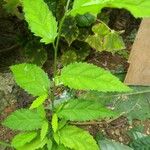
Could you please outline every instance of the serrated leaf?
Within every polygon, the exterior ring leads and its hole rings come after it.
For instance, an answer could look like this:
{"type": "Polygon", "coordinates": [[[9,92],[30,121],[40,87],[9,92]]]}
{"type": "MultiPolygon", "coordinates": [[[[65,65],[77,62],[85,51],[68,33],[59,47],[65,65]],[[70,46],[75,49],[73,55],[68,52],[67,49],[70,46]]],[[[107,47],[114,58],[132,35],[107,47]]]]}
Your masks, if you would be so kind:
{"type": "Polygon", "coordinates": [[[61,36],[65,38],[69,45],[71,45],[72,42],[77,39],[77,38],[79,34],[79,30],[77,26],[76,27],[76,22],[74,17],[68,16],[67,16],[62,27],[61,36]]]}
{"type": "Polygon", "coordinates": [[[17,149],[18,147],[22,147],[23,146],[27,143],[31,142],[37,135],[37,132],[28,132],[26,133],[21,133],[16,135],[13,139],[11,143],[12,147],[13,147],[17,149]]]}
{"type": "Polygon", "coordinates": [[[121,83],[118,78],[117,78],[107,71],[94,65],[86,63],[73,63],[63,68],[61,73],[60,80],[65,85],[71,88],[82,90],[94,90],[106,92],[111,91],[116,91],[120,92],[125,91],[130,91],[130,88],[121,83]]]}
{"type": "Polygon", "coordinates": [[[60,143],[64,145],[69,148],[76,150],[99,150],[98,145],[97,146],[96,142],[90,134],[86,131],[84,131],[84,130],[74,126],[65,126],[65,127],[58,131],[58,134],[60,139],[60,143]]]}
{"type": "Polygon", "coordinates": [[[15,80],[18,85],[29,93],[33,95],[34,96],[40,96],[48,94],[48,91],[50,87],[50,81],[47,74],[39,67],[33,64],[29,64],[23,63],[25,64],[22,64],[11,66],[11,70],[13,73],[15,80]]]}
{"type": "Polygon", "coordinates": [[[133,148],[135,150],[149,150],[150,148],[150,136],[146,136],[146,137],[139,138],[135,140],[134,140],[131,142],[130,142],[129,146],[133,148]]]}
{"type": "Polygon", "coordinates": [[[18,110],[14,112],[4,120],[3,125],[11,129],[15,130],[19,130],[28,131],[37,129],[41,128],[41,127],[43,123],[43,118],[41,118],[41,116],[36,112],[38,111],[34,111],[26,109],[22,109],[18,110]]]}
{"type": "Polygon", "coordinates": [[[57,23],[55,18],[52,13],[49,9],[46,3],[42,0],[36,0],[36,2],[35,4],[35,0],[22,0],[25,16],[25,18],[28,23],[31,30],[34,34],[36,36],[42,37],[41,42],[45,42],[43,43],[48,44],[54,42],[55,39],[57,35],[57,23]]]}
{"type": "Polygon", "coordinates": [[[98,141],[101,150],[134,150],[128,146],[122,144],[118,142],[112,141],[105,139],[107,140],[99,140],[99,143],[98,141]]]}
{"type": "Polygon", "coordinates": [[[112,0],[114,1],[109,0],[106,7],[108,6],[108,7],[123,8],[127,9],[128,10],[136,17],[150,17],[150,1],[148,0],[133,0],[135,1],[131,0],[112,0]]]}
{"type": "Polygon", "coordinates": [[[43,95],[39,97],[35,100],[33,102],[30,107],[30,109],[33,109],[38,107],[43,104],[46,99],[47,99],[48,95],[46,94],[44,95],[43,95]]]}
{"type": "Polygon", "coordinates": [[[48,131],[48,122],[46,121],[44,121],[43,126],[42,124],[40,136],[41,140],[43,140],[45,138],[48,131]]]}
{"type": "Polygon", "coordinates": [[[17,150],[34,150],[39,149],[44,147],[44,144],[45,146],[47,142],[47,138],[45,138],[45,139],[41,141],[41,140],[39,137],[37,138],[29,143],[28,143],[23,146],[18,148],[17,150]]]}
{"type": "Polygon", "coordinates": [[[58,117],[56,113],[54,115],[53,113],[52,120],[52,128],[55,134],[56,130],[57,132],[58,126],[58,117]]]}
{"type": "Polygon", "coordinates": [[[65,103],[60,111],[57,112],[58,117],[66,120],[77,121],[85,121],[98,119],[103,118],[107,118],[112,117],[117,115],[116,113],[106,108],[99,103],[99,102],[87,100],[82,99],[78,100],[79,99],[75,99],[73,100],[67,100],[69,101],[65,103]]]}

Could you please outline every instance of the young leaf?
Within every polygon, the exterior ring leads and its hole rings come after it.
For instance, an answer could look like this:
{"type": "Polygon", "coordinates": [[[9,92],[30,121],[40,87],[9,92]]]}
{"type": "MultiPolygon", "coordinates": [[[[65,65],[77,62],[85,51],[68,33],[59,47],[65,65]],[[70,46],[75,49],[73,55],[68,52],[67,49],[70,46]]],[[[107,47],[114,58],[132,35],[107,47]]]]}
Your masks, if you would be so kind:
{"type": "Polygon", "coordinates": [[[58,117],[66,120],[77,121],[85,121],[92,120],[96,119],[105,118],[116,116],[116,113],[108,109],[103,106],[98,102],[94,101],[79,99],[81,100],[75,99],[74,100],[70,100],[64,104],[61,110],[57,112],[58,117]]]}
{"type": "Polygon", "coordinates": [[[30,107],[30,109],[33,109],[38,107],[43,104],[43,102],[47,99],[48,95],[46,94],[44,95],[43,95],[39,97],[34,101],[33,102],[30,107]]]}
{"type": "Polygon", "coordinates": [[[95,140],[93,138],[88,132],[81,129],[77,127],[73,126],[65,126],[65,127],[58,131],[59,136],[60,140],[60,143],[64,145],[69,148],[76,150],[99,150],[98,145],[97,145],[95,140]]]}
{"type": "Polygon", "coordinates": [[[52,126],[54,133],[57,131],[58,127],[58,118],[57,114],[53,114],[52,119],[52,126]]]}
{"type": "Polygon", "coordinates": [[[11,143],[12,147],[13,147],[17,149],[18,147],[22,147],[23,146],[27,143],[31,142],[37,135],[37,132],[28,132],[26,133],[21,133],[16,135],[13,139],[11,143]]]}
{"type": "Polygon", "coordinates": [[[150,1],[148,0],[112,0],[114,1],[109,0],[107,4],[106,3],[106,8],[108,5],[108,7],[123,8],[127,9],[128,10],[136,17],[149,17],[150,15],[150,1]]]}
{"type": "Polygon", "coordinates": [[[40,136],[41,140],[43,140],[45,138],[48,131],[48,122],[46,121],[45,120],[42,126],[40,136]]]}
{"type": "Polygon", "coordinates": [[[24,89],[29,93],[33,95],[34,96],[40,96],[48,94],[48,91],[50,87],[50,81],[47,74],[39,67],[33,64],[29,64],[23,63],[25,64],[22,64],[11,66],[11,71],[12,71],[16,81],[19,86],[24,89]]]}
{"type": "Polygon", "coordinates": [[[133,149],[129,147],[118,142],[116,142],[108,140],[99,140],[99,143],[98,141],[101,150],[133,150],[133,149]]]}
{"type": "Polygon", "coordinates": [[[31,30],[35,35],[36,36],[42,37],[41,42],[45,42],[43,43],[48,44],[54,42],[55,39],[57,35],[57,23],[55,18],[52,13],[49,9],[47,5],[44,1],[45,0],[36,0],[36,3],[35,0],[22,0],[25,16],[25,18],[28,23],[31,30]]]}
{"type": "Polygon", "coordinates": [[[71,88],[82,90],[94,90],[106,92],[111,91],[116,91],[121,92],[126,91],[130,91],[130,88],[121,83],[118,78],[114,76],[110,73],[107,71],[92,64],[84,63],[73,63],[63,68],[61,73],[60,80],[65,85],[71,88]]]}
{"type": "Polygon", "coordinates": [[[15,130],[19,130],[28,131],[38,129],[42,127],[43,122],[43,118],[41,118],[41,116],[36,112],[38,111],[34,111],[26,109],[21,109],[19,110],[18,110],[14,112],[4,120],[3,125],[11,129],[15,130]]]}
{"type": "Polygon", "coordinates": [[[23,146],[18,148],[17,150],[34,150],[39,149],[44,147],[44,144],[45,146],[47,142],[47,138],[45,138],[45,139],[41,141],[41,140],[39,137],[37,138],[29,143],[28,143],[23,146]]]}

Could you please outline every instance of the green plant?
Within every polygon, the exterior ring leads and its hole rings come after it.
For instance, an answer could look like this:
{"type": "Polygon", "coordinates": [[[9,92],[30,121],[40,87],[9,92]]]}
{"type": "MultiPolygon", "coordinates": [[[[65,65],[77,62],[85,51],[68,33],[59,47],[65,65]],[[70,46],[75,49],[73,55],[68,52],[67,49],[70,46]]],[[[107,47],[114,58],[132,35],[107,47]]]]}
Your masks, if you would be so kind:
{"type": "Polygon", "coordinates": [[[72,9],[70,9],[70,0],[67,0],[64,14],[58,23],[52,12],[48,8],[47,4],[42,0],[21,0],[23,8],[25,14],[25,18],[28,23],[30,28],[34,35],[40,37],[42,43],[48,44],[52,43],[54,51],[54,68],[53,78],[50,80],[47,74],[39,67],[33,64],[26,63],[12,66],[11,69],[17,84],[26,91],[36,97],[29,109],[20,109],[11,114],[2,124],[14,130],[22,131],[13,138],[11,145],[14,148],[18,150],[33,150],[37,149],[60,150],[67,150],[71,149],[76,150],[98,150],[99,147],[93,137],[88,132],[73,125],[76,122],[117,117],[118,114],[105,107],[99,102],[88,99],[80,99],[72,98],[58,104],[55,103],[56,99],[55,100],[56,87],[61,84],[65,85],[72,89],[81,90],[93,90],[105,92],[124,92],[130,91],[130,88],[121,83],[118,78],[112,75],[107,71],[94,65],[86,63],[76,62],[64,67],[59,75],[57,72],[57,57],[60,39],[65,19],[70,16],[75,16],[79,13],[80,15],[88,13],[95,15],[104,7],[110,6],[111,7],[127,8],[136,16],[146,16],[150,15],[150,10],[146,7],[150,5],[149,0],[141,1],[141,3],[133,2],[107,0],[102,1],[100,0],[95,1],[89,0],[74,0],[72,9]],[[51,111],[49,116],[44,106],[46,100],[51,101],[51,107],[49,107],[51,111]],[[138,9],[144,6],[144,12],[139,11],[138,9]]]}

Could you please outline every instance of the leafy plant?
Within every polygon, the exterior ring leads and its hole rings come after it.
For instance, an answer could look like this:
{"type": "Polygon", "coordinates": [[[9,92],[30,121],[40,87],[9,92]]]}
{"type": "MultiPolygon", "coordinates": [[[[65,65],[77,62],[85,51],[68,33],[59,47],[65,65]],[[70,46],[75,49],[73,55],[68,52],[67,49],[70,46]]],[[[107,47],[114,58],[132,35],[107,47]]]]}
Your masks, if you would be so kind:
{"type": "Polygon", "coordinates": [[[88,132],[73,125],[73,121],[86,121],[109,118],[112,117],[117,117],[117,113],[105,107],[98,102],[87,99],[86,100],[80,99],[68,99],[67,102],[63,102],[56,105],[55,102],[55,95],[58,82],[72,89],[81,90],[86,90],[90,91],[93,90],[107,92],[112,92],[116,91],[121,92],[126,92],[132,90],[125,85],[117,78],[107,71],[94,65],[86,63],[76,62],[64,67],[59,75],[57,72],[57,60],[60,38],[63,34],[64,23],[68,17],[75,16],[79,13],[80,15],[88,13],[96,15],[104,7],[110,6],[129,9],[135,16],[150,15],[149,9],[145,9],[145,12],[141,14],[136,8],[140,8],[144,5],[150,5],[149,1],[138,3],[140,4],[131,2],[130,3],[108,0],[103,1],[81,0],[75,0],[73,3],[72,9],[70,9],[70,0],[67,1],[63,16],[58,23],[51,10],[50,12],[48,5],[42,0],[21,0],[25,15],[25,19],[28,23],[29,27],[34,34],[36,36],[40,37],[42,43],[53,45],[54,53],[54,69],[53,78],[50,80],[47,74],[39,67],[33,64],[26,63],[12,66],[10,66],[17,84],[26,91],[36,97],[29,109],[21,109],[14,112],[2,123],[11,129],[22,131],[17,135],[16,135],[12,141],[11,146],[18,150],[28,150],[43,149],[54,150],[56,149],[67,150],[71,149],[76,150],[98,150],[99,146],[92,136],[88,132]],[[47,115],[47,113],[43,103],[47,100],[51,101],[50,115],[47,115]]]}

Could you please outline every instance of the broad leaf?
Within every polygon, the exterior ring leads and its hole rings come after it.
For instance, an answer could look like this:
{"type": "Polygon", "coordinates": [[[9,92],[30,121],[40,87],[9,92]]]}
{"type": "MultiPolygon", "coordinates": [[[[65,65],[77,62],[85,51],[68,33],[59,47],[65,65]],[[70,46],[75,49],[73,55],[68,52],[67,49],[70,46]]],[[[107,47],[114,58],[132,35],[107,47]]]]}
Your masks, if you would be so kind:
{"type": "Polygon", "coordinates": [[[15,80],[19,86],[34,96],[41,96],[47,94],[50,87],[50,81],[47,74],[39,67],[35,65],[31,64],[28,64],[24,63],[25,64],[22,64],[11,66],[11,71],[12,71],[15,78],[15,80]]]}
{"type": "Polygon", "coordinates": [[[17,149],[18,147],[22,147],[23,146],[27,143],[31,142],[37,135],[37,132],[28,132],[26,133],[21,133],[16,135],[13,139],[11,143],[12,147],[13,147],[17,149]]]}
{"type": "Polygon", "coordinates": [[[105,50],[113,53],[114,52],[125,49],[125,45],[123,40],[121,36],[119,35],[120,34],[114,31],[111,32],[107,35],[104,37],[104,48],[105,50]]]}
{"type": "Polygon", "coordinates": [[[25,18],[28,23],[31,30],[35,35],[36,36],[42,37],[41,42],[45,42],[43,43],[48,44],[54,42],[55,39],[57,35],[57,23],[55,18],[52,13],[49,9],[46,3],[42,0],[36,0],[36,3],[35,0],[22,0],[25,16],[25,18]]]}
{"type": "Polygon", "coordinates": [[[46,94],[44,95],[43,95],[39,97],[35,100],[33,102],[30,107],[30,109],[36,108],[43,104],[46,99],[47,99],[48,95],[46,94]]]}
{"type": "Polygon", "coordinates": [[[48,122],[46,121],[45,120],[42,126],[40,136],[41,140],[43,140],[45,138],[48,131],[48,122]]]}
{"type": "Polygon", "coordinates": [[[26,144],[23,146],[18,148],[17,150],[34,150],[39,149],[44,147],[44,144],[45,146],[47,142],[47,138],[45,138],[45,139],[41,141],[41,139],[39,138],[34,139],[36,140],[31,141],[31,142],[26,144]]]}
{"type": "Polygon", "coordinates": [[[68,16],[67,16],[62,27],[62,29],[61,36],[65,38],[69,45],[71,45],[72,42],[77,39],[77,38],[79,34],[79,30],[77,26],[76,27],[76,22],[74,17],[68,16]]]}
{"type": "Polygon", "coordinates": [[[96,1],[90,0],[74,0],[73,7],[73,9],[71,11],[71,15],[75,16],[75,15],[79,14],[84,15],[82,14],[89,13],[94,14],[94,15],[99,13],[101,9],[105,6],[104,4],[106,3],[104,2],[109,0],[105,0],[101,1],[97,0],[96,1]]]}
{"type": "Polygon", "coordinates": [[[102,103],[103,105],[112,106],[116,112],[123,114],[122,113],[132,121],[133,119],[144,120],[149,119],[150,117],[150,87],[135,86],[131,86],[132,91],[127,93],[104,93],[91,91],[86,93],[79,97],[81,99],[90,99],[94,101],[98,101],[102,103]]]}
{"type": "Polygon", "coordinates": [[[87,39],[86,40],[87,44],[88,42],[90,46],[98,51],[108,51],[113,53],[123,49],[125,49],[125,45],[122,38],[119,34],[119,33],[113,30],[110,30],[107,25],[104,24],[104,23],[100,23],[93,26],[92,30],[94,33],[94,35],[89,35],[87,39]]]}
{"type": "Polygon", "coordinates": [[[99,140],[99,143],[98,141],[101,150],[133,150],[133,149],[129,147],[118,142],[116,142],[108,140],[99,140]]]}
{"type": "Polygon", "coordinates": [[[92,25],[96,20],[96,17],[95,16],[90,14],[91,13],[87,13],[83,15],[77,15],[75,18],[78,26],[83,27],[88,27],[92,25]]]}
{"type": "Polygon", "coordinates": [[[14,112],[4,120],[3,125],[10,128],[10,129],[17,130],[21,130],[26,131],[38,129],[42,127],[43,122],[43,118],[41,118],[41,116],[36,112],[38,111],[34,111],[26,109],[22,109],[18,110],[14,112]]]}
{"type": "Polygon", "coordinates": [[[58,132],[60,143],[64,145],[69,148],[76,150],[99,150],[98,145],[97,145],[95,140],[93,138],[88,132],[81,129],[77,127],[73,126],[65,126],[65,127],[58,131],[58,132]]]}
{"type": "Polygon", "coordinates": [[[150,1],[148,0],[109,0],[106,6],[111,7],[120,8],[124,8],[128,10],[136,17],[150,17],[150,1]]]}
{"type": "Polygon", "coordinates": [[[52,119],[52,128],[55,134],[56,130],[57,132],[58,126],[58,118],[57,114],[53,114],[52,119]]]}
{"type": "Polygon", "coordinates": [[[85,121],[97,119],[103,118],[107,118],[111,117],[116,116],[116,113],[108,109],[103,106],[98,102],[94,101],[79,99],[81,100],[75,99],[74,100],[70,100],[64,104],[60,111],[57,112],[59,118],[62,118],[66,120],[77,121],[85,121]]]}
{"type": "Polygon", "coordinates": [[[61,73],[60,80],[65,85],[71,88],[82,90],[94,90],[106,92],[111,91],[116,91],[120,92],[125,91],[130,91],[130,88],[121,83],[118,78],[117,78],[107,71],[94,65],[85,63],[73,63],[63,68],[61,73]]]}

